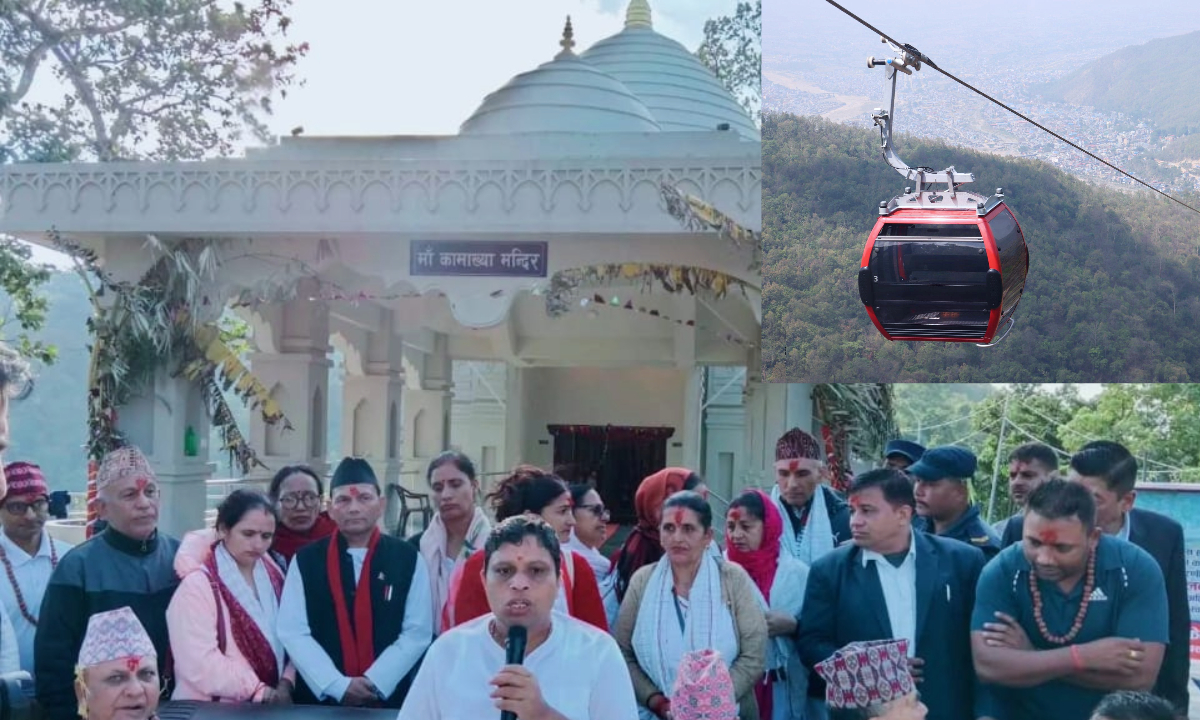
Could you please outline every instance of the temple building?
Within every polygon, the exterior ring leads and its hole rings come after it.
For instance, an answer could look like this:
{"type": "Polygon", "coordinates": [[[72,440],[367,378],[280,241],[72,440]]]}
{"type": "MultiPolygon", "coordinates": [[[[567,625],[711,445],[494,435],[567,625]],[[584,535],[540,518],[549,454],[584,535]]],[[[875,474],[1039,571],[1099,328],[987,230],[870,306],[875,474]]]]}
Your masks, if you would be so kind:
{"type": "MultiPolygon", "coordinates": [[[[489,94],[453,136],[287,137],[240,157],[188,163],[89,163],[6,166],[0,170],[0,232],[45,245],[50,227],[97,254],[109,272],[132,279],[147,269],[146,236],[168,243],[192,237],[210,243],[220,269],[210,297],[222,307],[235,301],[253,329],[252,371],[270,390],[294,429],[284,432],[253,417],[246,436],[268,469],[301,462],[329,472],[328,424],[331,353],[337,347],[345,359],[341,452],[369,458],[382,481],[424,491],[424,464],[440,450],[456,446],[475,458],[487,482],[518,462],[586,467],[620,517],[628,517],[637,480],[668,463],[701,469],[715,493],[726,498],[743,485],[769,481],[774,438],[788,425],[812,418],[803,386],[770,386],[759,381],[760,275],[756,250],[708,227],[687,226],[667,209],[672,197],[699,200],[754,233],[762,230],[760,133],[749,115],[692,52],[654,29],[648,1],[630,1],[623,30],[579,53],[569,23],[557,47],[548,37],[546,61],[489,94]]],[[[163,371],[147,396],[121,409],[119,427],[151,457],[164,484],[163,529],[174,533],[200,525],[210,452],[184,453],[187,428],[207,429],[203,402],[194,386],[163,371]]]]}

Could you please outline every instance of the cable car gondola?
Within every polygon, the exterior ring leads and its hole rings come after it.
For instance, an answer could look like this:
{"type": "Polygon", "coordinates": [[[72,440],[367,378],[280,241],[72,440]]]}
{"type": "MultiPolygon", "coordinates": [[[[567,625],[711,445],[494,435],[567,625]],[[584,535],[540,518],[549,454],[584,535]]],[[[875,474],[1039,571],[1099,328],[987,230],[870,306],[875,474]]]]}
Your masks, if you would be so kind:
{"type": "Polygon", "coordinates": [[[957,172],[952,166],[938,173],[928,168],[910,168],[894,153],[891,136],[897,73],[921,69],[920,55],[893,45],[900,57],[893,60],[868,59],[868,67],[886,66],[892,85],[891,111],[877,109],[872,116],[880,130],[885,161],[917,186],[905,188],[904,194],[879,203],[879,217],[864,248],[858,280],[859,295],[874,325],[888,340],[975,342],[983,346],[995,344],[1011,330],[1028,271],[1028,250],[1018,222],[1005,202],[1002,188],[989,197],[957,189],[974,180],[973,174],[957,172]],[[939,192],[928,187],[941,182],[947,187],[939,192]]]}

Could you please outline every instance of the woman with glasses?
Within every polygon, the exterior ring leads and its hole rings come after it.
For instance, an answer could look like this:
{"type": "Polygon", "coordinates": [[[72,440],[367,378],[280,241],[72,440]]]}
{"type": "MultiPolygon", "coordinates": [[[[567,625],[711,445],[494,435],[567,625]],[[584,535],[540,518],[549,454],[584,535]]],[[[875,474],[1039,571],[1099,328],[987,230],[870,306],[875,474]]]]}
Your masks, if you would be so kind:
{"type": "Polygon", "coordinates": [[[450,580],[456,569],[477,550],[481,549],[492,525],[476,502],[479,486],[474,465],[466,455],[455,451],[446,451],[434,458],[427,468],[427,481],[431,489],[436,510],[429,527],[409,540],[416,546],[428,565],[433,600],[434,628],[440,627],[440,619],[448,597],[450,580]]]}
{"type": "Polygon", "coordinates": [[[601,548],[608,538],[608,526],[609,512],[597,491],[590,484],[574,484],[570,486],[575,524],[566,547],[587,560],[596,577],[609,626],[615,627],[619,604],[616,594],[616,575],[612,561],[603,555],[601,548]]]}
{"type": "MultiPolygon", "coordinates": [[[[554,529],[560,545],[566,545],[575,524],[571,495],[565,482],[555,474],[530,465],[521,465],[514,469],[512,474],[500,482],[488,498],[491,502],[497,523],[518,515],[538,516],[554,529]]],[[[605,610],[595,576],[587,560],[571,551],[562,554],[561,582],[555,604],[555,611],[572,616],[608,632],[605,610]]],[[[483,580],[484,554],[482,549],[475,552],[459,569],[451,580],[450,599],[443,614],[442,631],[490,613],[483,580]]]]}
{"type": "Polygon", "coordinates": [[[269,498],[256,490],[239,489],[230,494],[218,507],[216,529],[187,533],[175,558],[175,569],[182,579],[167,609],[167,621],[174,658],[176,688],[172,699],[237,702],[290,703],[296,672],[290,664],[285,665],[284,647],[275,629],[285,574],[268,555],[277,525],[275,508],[269,498]]]}
{"type": "Polygon", "coordinates": [[[273,478],[269,487],[269,497],[278,505],[280,520],[271,550],[279,555],[284,562],[289,562],[298,549],[312,542],[333,535],[337,529],[336,524],[323,509],[323,487],[321,479],[313,469],[303,464],[281,468],[273,478]]]}

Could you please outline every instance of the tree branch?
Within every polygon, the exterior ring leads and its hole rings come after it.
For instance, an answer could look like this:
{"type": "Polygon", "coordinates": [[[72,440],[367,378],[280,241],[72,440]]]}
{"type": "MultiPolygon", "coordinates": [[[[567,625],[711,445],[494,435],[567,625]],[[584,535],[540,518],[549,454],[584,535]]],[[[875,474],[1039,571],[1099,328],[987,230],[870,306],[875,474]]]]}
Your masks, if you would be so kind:
{"type": "Polygon", "coordinates": [[[94,148],[100,161],[109,161],[114,159],[114,152],[103,115],[101,111],[91,84],[77,65],[74,60],[63,47],[58,46],[53,49],[55,55],[72,81],[81,102],[91,115],[93,128],[96,134],[94,140],[94,148]]]}

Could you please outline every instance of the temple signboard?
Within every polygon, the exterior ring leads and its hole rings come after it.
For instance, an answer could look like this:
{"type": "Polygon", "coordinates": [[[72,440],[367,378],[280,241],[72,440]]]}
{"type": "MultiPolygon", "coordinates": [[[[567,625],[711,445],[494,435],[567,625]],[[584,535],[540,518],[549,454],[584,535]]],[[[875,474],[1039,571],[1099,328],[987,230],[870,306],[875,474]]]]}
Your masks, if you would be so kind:
{"type": "Polygon", "coordinates": [[[410,276],[482,276],[505,277],[547,277],[548,243],[533,241],[413,241],[410,245],[410,276]]]}

